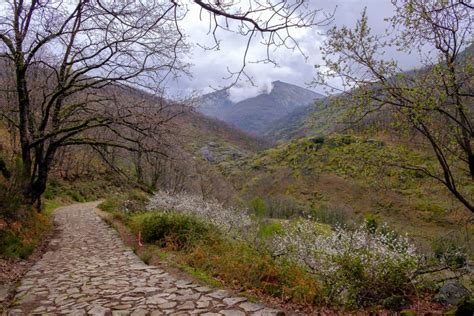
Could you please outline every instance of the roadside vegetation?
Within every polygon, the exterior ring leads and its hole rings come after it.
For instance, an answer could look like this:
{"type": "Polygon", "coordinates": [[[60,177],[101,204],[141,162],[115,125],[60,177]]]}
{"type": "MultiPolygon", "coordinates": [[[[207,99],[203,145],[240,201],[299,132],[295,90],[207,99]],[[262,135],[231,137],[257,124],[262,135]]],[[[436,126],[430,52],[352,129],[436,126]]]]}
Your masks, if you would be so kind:
{"type": "Polygon", "coordinates": [[[66,180],[56,177],[52,178],[48,183],[45,193],[43,196],[41,210],[39,210],[25,202],[20,190],[21,186],[15,186],[17,182],[21,181],[21,177],[13,175],[10,177],[18,177],[14,180],[11,178],[7,181],[0,182],[0,259],[15,260],[22,259],[27,259],[34,251],[43,242],[45,237],[52,232],[53,226],[51,222],[51,216],[53,211],[59,207],[74,203],[93,201],[103,198],[112,193],[121,191],[124,187],[115,186],[114,183],[106,178],[66,180]]]}
{"type": "MultiPolygon", "coordinates": [[[[100,208],[125,225],[145,243],[155,249],[141,256],[148,262],[155,251],[162,258],[171,257],[175,265],[213,285],[220,284],[254,295],[271,297],[281,304],[290,304],[306,311],[316,308],[380,310],[385,309],[398,311],[411,308],[422,302],[426,308],[443,309],[432,300],[436,287],[435,278],[422,272],[434,263],[440,264],[442,259],[432,256],[428,259],[409,238],[396,232],[372,219],[367,220],[357,227],[327,225],[310,218],[301,217],[290,220],[278,220],[266,217],[258,202],[254,201],[247,209],[227,207],[216,201],[206,201],[193,194],[170,194],[161,190],[151,197],[136,193],[112,197],[101,203],[100,208]]],[[[460,271],[465,267],[465,263],[455,267],[460,271]]]]}

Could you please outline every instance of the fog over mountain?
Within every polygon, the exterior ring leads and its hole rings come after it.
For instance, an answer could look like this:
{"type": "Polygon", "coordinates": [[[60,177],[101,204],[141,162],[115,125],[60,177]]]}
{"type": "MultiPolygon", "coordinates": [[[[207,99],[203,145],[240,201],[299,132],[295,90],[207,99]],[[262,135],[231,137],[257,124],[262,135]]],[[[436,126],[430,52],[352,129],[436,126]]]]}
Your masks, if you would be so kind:
{"type": "MultiPolygon", "coordinates": [[[[387,25],[384,19],[393,15],[393,7],[390,0],[321,0],[309,1],[311,8],[321,9],[318,17],[334,13],[334,19],[333,24],[307,29],[302,28],[293,30],[293,34],[297,40],[305,56],[293,50],[282,47],[271,51],[271,56],[277,64],[259,62],[267,56],[267,48],[258,41],[252,42],[247,53],[248,60],[245,71],[255,84],[256,88],[243,76],[238,83],[240,87],[231,90],[236,98],[242,95],[238,92],[260,91],[273,81],[280,80],[292,83],[302,87],[307,87],[314,77],[314,66],[322,63],[320,48],[326,37],[326,30],[335,25],[340,26],[344,25],[353,26],[365,8],[369,17],[369,25],[375,34],[384,34],[387,25]]],[[[236,76],[230,76],[229,72],[238,72],[242,66],[242,56],[247,47],[247,41],[236,34],[222,32],[218,32],[218,37],[221,41],[218,50],[207,50],[202,47],[215,47],[213,36],[209,36],[208,30],[209,26],[207,16],[201,15],[200,11],[190,6],[186,20],[182,22],[183,31],[187,35],[190,42],[190,53],[185,60],[191,64],[190,70],[191,76],[181,76],[176,80],[168,81],[169,94],[181,96],[191,93],[209,93],[216,89],[228,86],[234,82],[236,76]]],[[[386,57],[393,57],[399,62],[403,69],[411,69],[420,65],[420,55],[415,53],[410,54],[393,49],[386,52],[386,57]]],[[[323,87],[313,87],[316,92],[325,93],[323,87]]]]}
{"type": "Polygon", "coordinates": [[[250,90],[245,98],[245,90],[232,90],[236,88],[233,88],[221,90],[202,96],[199,102],[198,111],[204,114],[227,122],[246,132],[257,135],[262,135],[269,130],[273,123],[298,108],[302,107],[306,107],[313,104],[315,100],[325,97],[324,96],[308,89],[280,81],[271,82],[271,88],[262,89],[257,92],[250,90]]]}

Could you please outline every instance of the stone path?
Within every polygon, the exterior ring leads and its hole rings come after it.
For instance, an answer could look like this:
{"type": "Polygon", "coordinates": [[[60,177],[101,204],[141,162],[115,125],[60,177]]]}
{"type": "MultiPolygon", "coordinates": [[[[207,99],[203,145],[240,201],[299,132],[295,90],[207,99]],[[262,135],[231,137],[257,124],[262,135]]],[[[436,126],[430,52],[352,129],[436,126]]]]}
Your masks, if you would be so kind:
{"type": "Polygon", "coordinates": [[[56,238],[51,241],[50,248],[25,276],[17,290],[14,304],[8,315],[42,314],[93,315],[200,315],[210,316],[215,315],[285,315],[280,312],[255,303],[248,302],[245,298],[232,296],[229,292],[195,284],[189,281],[177,279],[159,268],[145,265],[132,251],[126,248],[117,233],[103,222],[95,213],[95,203],[71,205],[55,211],[54,219],[60,231],[56,238]]]}

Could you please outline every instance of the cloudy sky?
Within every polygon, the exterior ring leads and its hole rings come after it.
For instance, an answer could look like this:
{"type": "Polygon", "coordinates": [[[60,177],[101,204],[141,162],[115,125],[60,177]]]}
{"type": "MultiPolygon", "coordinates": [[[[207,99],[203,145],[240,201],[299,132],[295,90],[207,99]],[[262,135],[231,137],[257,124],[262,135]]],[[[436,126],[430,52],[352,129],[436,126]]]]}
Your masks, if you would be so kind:
{"type": "MultiPolygon", "coordinates": [[[[223,79],[229,76],[228,70],[237,71],[242,65],[242,58],[247,43],[240,35],[222,31],[217,34],[221,44],[220,50],[216,51],[203,50],[200,45],[213,46],[213,38],[208,33],[208,24],[206,19],[201,20],[199,12],[194,5],[189,5],[190,12],[182,22],[182,26],[192,47],[189,57],[189,61],[192,65],[191,69],[192,77],[182,77],[172,84],[172,89],[176,94],[207,93],[231,83],[233,81],[223,79]]],[[[300,53],[283,48],[273,51],[273,57],[279,66],[260,63],[247,65],[246,71],[254,80],[256,87],[251,86],[249,82],[242,81],[231,90],[231,96],[236,100],[258,94],[258,92],[270,88],[272,81],[279,80],[305,87],[310,83],[314,75],[314,65],[322,63],[319,48],[324,38],[325,27],[316,27],[311,29],[298,29],[295,34],[305,54],[310,57],[306,60],[300,53]]],[[[389,0],[308,0],[312,6],[328,13],[335,11],[334,24],[341,25],[353,26],[366,6],[371,28],[376,32],[383,32],[387,24],[383,19],[392,15],[392,6],[389,0]]],[[[265,46],[255,41],[249,50],[248,61],[260,60],[265,54],[265,46]]],[[[417,56],[410,56],[399,54],[396,57],[405,69],[411,68],[417,65],[417,56]]],[[[323,93],[325,91],[320,87],[311,87],[315,91],[323,93]]]]}

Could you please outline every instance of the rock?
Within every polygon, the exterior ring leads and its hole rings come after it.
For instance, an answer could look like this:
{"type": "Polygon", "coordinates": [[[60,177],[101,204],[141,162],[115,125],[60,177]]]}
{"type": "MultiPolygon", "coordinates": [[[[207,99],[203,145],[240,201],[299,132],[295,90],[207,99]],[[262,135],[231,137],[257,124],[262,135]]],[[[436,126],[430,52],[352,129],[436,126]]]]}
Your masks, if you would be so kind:
{"type": "Polygon", "coordinates": [[[131,316],[144,316],[148,315],[148,311],[143,309],[138,309],[134,311],[131,314],[131,316]]]}
{"type": "Polygon", "coordinates": [[[178,310],[191,310],[195,308],[195,304],[193,302],[189,301],[185,302],[185,303],[180,305],[179,307],[178,305],[178,310]]]}
{"type": "Polygon", "coordinates": [[[195,290],[199,292],[204,293],[211,292],[212,290],[211,288],[203,286],[199,287],[196,287],[195,290]]]}
{"type": "Polygon", "coordinates": [[[120,311],[112,311],[112,316],[129,316],[130,314],[130,312],[128,311],[122,310],[118,310],[120,311]]]}
{"type": "Polygon", "coordinates": [[[260,310],[264,308],[265,307],[259,304],[251,303],[246,302],[248,303],[243,303],[238,306],[244,310],[244,311],[249,312],[254,312],[260,310]]]}
{"type": "Polygon", "coordinates": [[[160,294],[151,297],[148,297],[146,301],[147,304],[155,304],[153,305],[163,304],[168,302],[168,300],[164,299],[160,294]]]}
{"type": "Polygon", "coordinates": [[[225,298],[223,301],[226,305],[231,306],[235,305],[235,304],[247,301],[247,299],[242,297],[233,297],[229,298],[225,298]]]}
{"type": "Polygon", "coordinates": [[[162,309],[170,309],[176,306],[178,304],[175,302],[169,302],[167,303],[166,303],[158,305],[159,308],[162,309]]]}
{"type": "Polygon", "coordinates": [[[175,297],[175,300],[178,301],[188,301],[193,300],[195,301],[199,299],[200,298],[200,294],[198,292],[197,294],[187,295],[183,295],[175,297]]]}
{"type": "Polygon", "coordinates": [[[282,316],[286,315],[282,312],[278,310],[265,308],[265,309],[258,311],[253,314],[256,316],[282,316]]]}
{"type": "Polygon", "coordinates": [[[215,160],[215,158],[211,152],[207,147],[204,147],[200,149],[200,153],[206,160],[210,162],[214,162],[215,160]]]}
{"type": "Polygon", "coordinates": [[[245,316],[245,313],[241,311],[235,310],[223,310],[225,311],[221,311],[221,315],[222,314],[226,316],[245,316]]]}
{"type": "Polygon", "coordinates": [[[107,308],[105,308],[101,306],[95,306],[89,310],[88,313],[89,315],[98,316],[105,316],[105,314],[110,310],[107,308]]]}
{"type": "Polygon", "coordinates": [[[445,304],[455,305],[462,301],[466,297],[470,295],[470,291],[457,281],[453,280],[448,282],[444,285],[443,285],[435,296],[434,299],[438,302],[445,304]]]}
{"type": "Polygon", "coordinates": [[[220,299],[226,298],[230,296],[228,292],[224,290],[220,290],[207,294],[207,296],[209,296],[213,298],[220,299]]]}
{"type": "Polygon", "coordinates": [[[5,287],[1,286],[3,287],[0,287],[0,304],[6,300],[9,294],[9,288],[5,287]]]}
{"type": "Polygon", "coordinates": [[[210,303],[210,301],[198,301],[197,304],[197,308],[205,308],[209,307],[210,303]]]}

